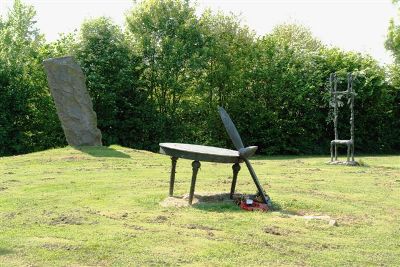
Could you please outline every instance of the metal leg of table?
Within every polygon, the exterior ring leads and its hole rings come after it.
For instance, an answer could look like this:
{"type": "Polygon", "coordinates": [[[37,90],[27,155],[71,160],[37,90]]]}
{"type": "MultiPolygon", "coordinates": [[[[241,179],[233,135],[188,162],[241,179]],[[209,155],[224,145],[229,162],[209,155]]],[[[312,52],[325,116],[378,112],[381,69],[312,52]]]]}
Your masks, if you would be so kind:
{"type": "Polygon", "coordinates": [[[233,178],[231,188],[230,195],[230,199],[233,199],[233,196],[235,192],[235,190],[237,179],[238,174],[241,168],[239,163],[235,163],[232,167],[233,171],[233,178]]]}
{"type": "Polygon", "coordinates": [[[190,189],[189,198],[189,203],[191,206],[193,199],[194,193],[196,180],[198,171],[201,165],[199,161],[193,161],[192,164],[192,171],[193,169],[191,185],[190,189]]]}
{"type": "Polygon", "coordinates": [[[171,157],[172,167],[171,166],[170,182],[169,195],[170,197],[173,196],[174,186],[175,177],[176,169],[177,158],[175,157],[171,157]]]}
{"type": "Polygon", "coordinates": [[[248,168],[252,178],[265,204],[268,204],[269,196],[265,195],[264,191],[260,184],[256,174],[248,159],[246,157],[244,160],[248,168]]]}
{"type": "Polygon", "coordinates": [[[335,160],[336,162],[338,159],[338,151],[337,144],[334,145],[335,160]]]}

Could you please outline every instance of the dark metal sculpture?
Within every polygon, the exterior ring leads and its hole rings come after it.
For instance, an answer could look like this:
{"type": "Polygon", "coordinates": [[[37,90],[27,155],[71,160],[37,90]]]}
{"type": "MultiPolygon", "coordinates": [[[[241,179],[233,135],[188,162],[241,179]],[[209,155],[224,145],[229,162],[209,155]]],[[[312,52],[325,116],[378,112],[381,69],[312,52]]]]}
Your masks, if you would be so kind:
{"type": "Polygon", "coordinates": [[[244,147],[242,140],[235,126],[229,116],[223,108],[219,107],[218,109],[219,113],[227,132],[231,139],[237,151],[221,148],[208,146],[174,143],[160,143],[160,153],[171,156],[172,165],[170,179],[170,186],[169,195],[173,196],[174,183],[175,179],[175,174],[177,159],[181,158],[193,160],[192,165],[192,178],[189,196],[189,204],[192,204],[194,193],[196,180],[198,171],[201,165],[200,161],[223,163],[235,163],[232,167],[233,171],[233,176],[230,194],[232,200],[235,190],[237,178],[240,168],[240,164],[244,161],[257,188],[263,200],[268,205],[272,205],[269,196],[265,194],[261,186],[253,168],[249,160],[250,157],[254,155],[257,149],[257,146],[244,147]]]}
{"type": "Polygon", "coordinates": [[[334,133],[334,137],[335,139],[331,141],[331,145],[330,149],[331,153],[331,164],[336,164],[357,165],[357,163],[354,159],[354,98],[356,94],[353,88],[353,81],[354,79],[352,74],[348,72],[347,79],[347,91],[337,91],[337,85],[338,81],[336,73],[332,73],[330,76],[330,85],[331,101],[334,109],[333,111],[334,133]],[[347,97],[349,105],[350,111],[350,140],[340,140],[338,133],[338,101],[342,96],[347,97]],[[338,161],[338,145],[347,145],[347,161],[345,162],[338,161]]]}

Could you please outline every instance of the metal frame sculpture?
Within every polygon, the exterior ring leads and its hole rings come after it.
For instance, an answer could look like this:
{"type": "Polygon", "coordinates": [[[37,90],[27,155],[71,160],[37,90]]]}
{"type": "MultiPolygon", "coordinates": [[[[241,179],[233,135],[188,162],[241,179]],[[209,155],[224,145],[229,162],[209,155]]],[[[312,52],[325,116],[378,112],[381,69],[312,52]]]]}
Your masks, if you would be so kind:
{"type": "Polygon", "coordinates": [[[254,155],[258,147],[256,146],[245,147],[237,130],[230,117],[223,108],[219,107],[218,110],[223,123],[229,136],[237,150],[231,150],[222,148],[207,146],[176,143],[160,143],[160,153],[171,156],[172,165],[170,179],[169,196],[173,196],[174,185],[177,159],[181,158],[193,160],[192,165],[192,177],[189,198],[189,204],[191,205],[193,200],[196,180],[198,171],[201,165],[200,161],[223,163],[235,163],[232,167],[233,171],[233,176],[230,194],[230,198],[232,199],[235,191],[236,183],[238,174],[241,168],[240,163],[245,162],[246,165],[254,182],[261,197],[266,204],[270,206],[271,202],[269,196],[265,194],[260,184],[256,174],[249,160],[250,157],[254,155]]]}
{"type": "Polygon", "coordinates": [[[354,99],[356,94],[353,88],[353,82],[354,78],[352,73],[347,74],[347,91],[338,91],[337,89],[338,79],[336,73],[332,73],[330,76],[330,84],[331,104],[333,101],[333,108],[334,136],[334,140],[332,140],[330,145],[331,159],[330,164],[336,164],[357,165],[357,163],[354,159],[354,99]],[[350,110],[350,140],[340,140],[338,133],[338,101],[342,96],[347,97],[350,110]],[[345,162],[338,161],[338,145],[347,145],[347,161],[345,162]]]}

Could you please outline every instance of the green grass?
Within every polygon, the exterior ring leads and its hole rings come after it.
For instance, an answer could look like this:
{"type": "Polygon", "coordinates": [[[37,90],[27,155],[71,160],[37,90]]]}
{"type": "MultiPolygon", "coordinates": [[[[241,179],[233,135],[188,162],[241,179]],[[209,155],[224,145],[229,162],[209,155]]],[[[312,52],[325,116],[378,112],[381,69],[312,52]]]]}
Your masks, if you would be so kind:
{"type": "MultiPolygon", "coordinates": [[[[78,150],[69,147],[20,156],[0,158],[0,265],[7,266],[102,266],[154,265],[251,266],[308,265],[317,266],[350,265],[362,266],[375,265],[399,265],[400,258],[400,156],[361,157],[365,167],[330,166],[325,164],[329,157],[255,157],[252,163],[261,181],[279,210],[267,213],[241,211],[235,204],[214,204],[183,208],[163,208],[158,204],[168,195],[169,183],[170,159],[162,155],[115,146],[108,148],[89,148],[78,150]],[[330,226],[326,221],[305,219],[287,214],[314,215],[327,215],[338,221],[338,227],[330,226]]],[[[215,164],[203,162],[198,176],[196,192],[229,192],[232,167],[228,164],[215,164]]],[[[189,192],[191,172],[190,161],[178,159],[175,195],[183,195],[189,192]]],[[[237,183],[237,190],[244,193],[255,193],[255,188],[246,169],[243,165],[237,183]]]]}

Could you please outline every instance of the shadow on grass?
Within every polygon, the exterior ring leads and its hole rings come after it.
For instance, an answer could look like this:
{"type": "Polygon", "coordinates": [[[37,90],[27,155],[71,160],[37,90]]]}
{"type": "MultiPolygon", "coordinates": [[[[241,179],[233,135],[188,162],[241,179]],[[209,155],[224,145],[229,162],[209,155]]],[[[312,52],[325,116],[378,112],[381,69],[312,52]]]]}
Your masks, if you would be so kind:
{"type": "MultiPolygon", "coordinates": [[[[192,207],[200,210],[214,212],[243,212],[243,210],[237,205],[235,200],[229,200],[229,194],[217,194],[215,195],[206,196],[200,197],[201,201],[197,203],[192,205],[192,207]]],[[[271,201],[272,204],[268,211],[282,211],[282,207],[278,202],[271,201]]],[[[236,195],[237,200],[238,195],[236,195]]]]}
{"type": "Polygon", "coordinates": [[[13,251],[9,249],[4,248],[0,248],[0,256],[9,254],[13,253],[13,251]]]}
{"type": "Polygon", "coordinates": [[[76,149],[80,151],[90,155],[94,157],[104,157],[123,158],[132,158],[128,154],[121,152],[112,148],[104,146],[80,146],[78,147],[73,147],[76,149]]]}

